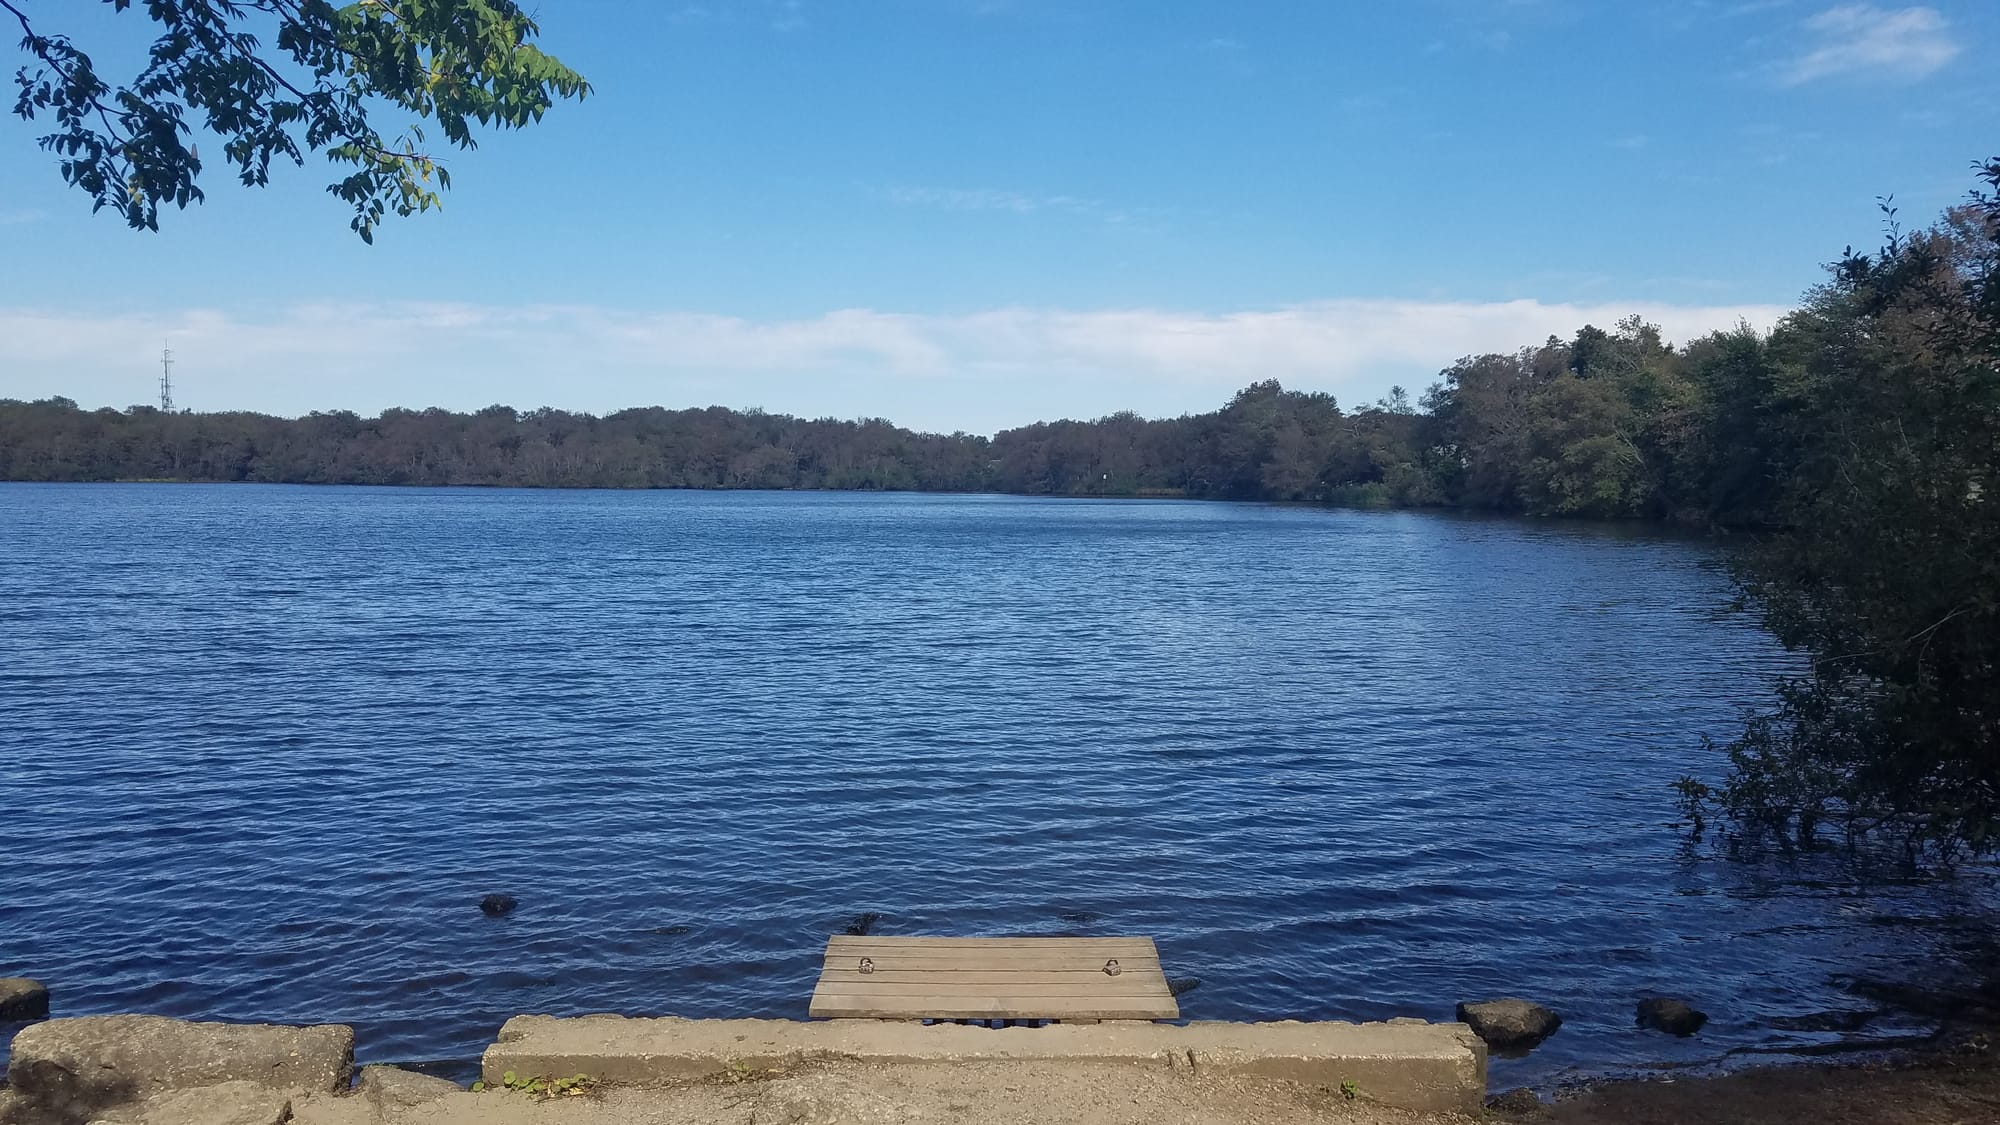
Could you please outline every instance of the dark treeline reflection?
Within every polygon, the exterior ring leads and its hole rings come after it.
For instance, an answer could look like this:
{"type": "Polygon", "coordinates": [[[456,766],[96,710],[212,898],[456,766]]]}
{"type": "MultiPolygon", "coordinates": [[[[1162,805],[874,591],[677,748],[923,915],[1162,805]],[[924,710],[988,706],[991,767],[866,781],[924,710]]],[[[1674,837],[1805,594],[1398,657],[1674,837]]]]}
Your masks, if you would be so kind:
{"type": "Polygon", "coordinates": [[[343,410],[290,419],[243,412],[165,414],[150,407],[85,411],[69,400],[0,401],[0,478],[39,481],[160,480],[557,487],[998,491],[1029,494],[1373,502],[1583,515],[1755,519],[1764,500],[1752,426],[1770,391],[1773,340],[1743,328],[1671,348],[1653,327],[1631,317],[1609,332],[1594,327],[1513,354],[1470,357],[1450,367],[1415,407],[1401,390],[1374,404],[1343,410],[1333,397],[1256,382],[1211,413],[1150,421],[1127,412],[1096,420],[1037,423],[993,436],[917,433],[881,420],[810,420],[752,410],[636,408],[605,416],[493,406],[474,413],[395,409],[369,419],[343,410]]]}

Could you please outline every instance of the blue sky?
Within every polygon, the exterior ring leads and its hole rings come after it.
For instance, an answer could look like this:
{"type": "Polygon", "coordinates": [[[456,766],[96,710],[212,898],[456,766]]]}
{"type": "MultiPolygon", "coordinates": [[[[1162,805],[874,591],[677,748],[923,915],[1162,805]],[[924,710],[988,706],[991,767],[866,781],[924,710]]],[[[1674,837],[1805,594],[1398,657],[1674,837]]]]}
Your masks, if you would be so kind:
{"type": "MultiPolygon", "coordinates": [[[[134,234],[62,186],[27,122],[0,122],[0,397],[68,396],[93,407],[148,401],[163,340],[177,351],[181,406],[272,411],[504,403],[602,411],[635,404],[726,405],[983,432],[1044,417],[1207,410],[1259,377],[1365,402],[1399,382],[1419,389],[1460,354],[1517,347],[1637,310],[1680,338],[1742,319],[1769,324],[1845,245],[1873,242],[1881,194],[1921,221],[1965,194],[1971,161],[2000,152],[2000,68],[1992,68],[2000,5],[1972,0],[1918,6],[1775,0],[1411,0],[1390,4],[1069,0],[577,0],[541,6],[542,45],[590,77],[597,94],[450,160],[455,183],[442,213],[388,223],[371,248],[354,239],[319,158],[251,191],[211,165],[205,206],[164,215],[161,234],[134,234]]],[[[145,41],[144,15],[65,0],[24,0],[41,30],[65,30],[105,62],[145,41]]]]}

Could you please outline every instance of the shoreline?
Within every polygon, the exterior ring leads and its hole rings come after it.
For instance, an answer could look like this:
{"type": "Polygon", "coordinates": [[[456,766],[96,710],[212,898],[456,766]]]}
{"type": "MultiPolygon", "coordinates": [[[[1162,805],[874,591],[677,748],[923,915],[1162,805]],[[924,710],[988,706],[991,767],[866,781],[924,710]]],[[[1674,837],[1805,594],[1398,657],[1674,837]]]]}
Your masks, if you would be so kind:
{"type": "MultiPolygon", "coordinates": [[[[1904,1067],[1952,1055],[1964,1041],[1986,1028],[2000,1051],[2000,1026],[1947,1020],[1929,1030],[1876,1038],[1845,1035],[1835,1039],[1773,1047],[1729,1050],[1702,1059],[1672,1059],[1664,1049],[1653,1057],[1571,1057],[1553,1072],[1510,1073],[1514,1066],[1542,1049],[1542,1043],[1529,1050],[1488,1048],[1485,1094],[1492,1098],[1528,1089],[1546,1102],[1571,1100],[1608,1087],[1711,1083],[1767,1071],[1817,1070],[1840,1071],[1904,1067]]],[[[490,1045],[467,1053],[423,1054],[385,1053],[368,1029],[358,1024],[355,1068],[388,1067],[435,1077],[465,1087],[481,1078],[483,1058],[502,1031],[484,1031],[478,1041],[490,1045]]],[[[1274,1024],[1334,1027],[1367,1027],[1393,1023],[1464,1027],[1443,1017],[1430,1021],[1408,1016],[1393,1020],[1317,1019],[1283,1016],[1272,1019],[1238,1016],[1155,1021],[1146,1026],[1184,1030],[1193,1027],[1255,1027],[1274,1024]]],[[[670,1020],[691,1025],[719,1026],[735,1023],[810,1026],[841,1022],[790,1016],[620,1016],[611,1018],[670,1020]]],[[[268,1016],[189,1013],[156,1017],[182,1022],[246,1027],[315,1025],[305,1022],[273,1024],[268,1016]]],[[[34,1020],[0,1021],[0,1090],[5,1088],[13,1037],[48,1018],[34,1020]]],[[[56,1015],[56,1019],[120,1017],[155,1013],[121,1009],[56,1015]]],[[[602,1013],[533,1018],[567,1020],[611,1017],[609,1008],[602,1013]]],[[[1663,1034],[1656,1034],[1663,1046],[1685,1041],[1663,1034]]]]}
{"type": "Polygon", "coordinates": [[[1822,1125],[1945,1125],[2000,1118],[2000,1057],[1988,1035],[1973,1031],[1926,1047],[1899,1048],[1880,1058],[1775,1062],[1719,1074],[1615,1079],[1564,1089],[1553,1100],[1531,1105],[1511,1091],[1489,1097],[1487,1116],[1506,1121],[1551,1123],[1555,1125],[1670,1125],[1693,1121],[1723,1125],[1786,1125],[1807,1120],[1822,1125]]]}
{"type": "Polygon", "coordinates": [[[1516,509],[1448,504],[1418,504],[1344,496],[1321,499],[1237,497],[1186,494],[1186,490],[1040,492],[989,488],[811,487],[771,487],[672,485],[589,485],[475,482],[444,483],[336,480],[263,480],[208,478],[49,478],[3,477],[0,484],[82,486],[246,486],[327,489],[345,488],[408,491],[446,491],[637,494],[666,493],[944,497],[1151,504],[1180,503],[1257,506],[1392,514],[1410,513],[1587,527],[1640,528],[1652,532],[1708,539],[1766,529],[1748,524],[1714,525],[1683,519],[1632,514],[1588,515],[1534,512],[1516,509]]]}
{"type": "Polygon", "coordinates": [[[1944,1125],[2000,1119],[2000,1055],[1988,1030],[1960,1028],[1923,1045],[1862,1059],[1773,1061],[1726,1073],[1675,1073],[1580,1082],[1544,1100],[1526,1089],[1485,1094],[1485,1051],[1463,1024],[1113,1024],[999,1029],[872,1020],[793,1021],[519,1017],[507,1023],[482,1058],[483,1082],[471,1086],[436,1076],[438,1065],[364,1065],[355,1083],[350,1028],[196,1024],[159,1017],[107,1016],[31,1022],[33,1047],[10,1061],[11,1086],[0,1081],[0,1125],[237,1121],[297,1125],[598,1125],[659,1122],[753,1125],[813,1122],[997,1121],[1062,1125],[1244,1125],[1268,1121],[1326,1122],[1330,1125],[1457,1125],[1480,1120],[1539,1125],[1790,1125],[1944,1125]],[[571,1075],[579,1086],[559,1096],[528,1081],[571,1075]]]}

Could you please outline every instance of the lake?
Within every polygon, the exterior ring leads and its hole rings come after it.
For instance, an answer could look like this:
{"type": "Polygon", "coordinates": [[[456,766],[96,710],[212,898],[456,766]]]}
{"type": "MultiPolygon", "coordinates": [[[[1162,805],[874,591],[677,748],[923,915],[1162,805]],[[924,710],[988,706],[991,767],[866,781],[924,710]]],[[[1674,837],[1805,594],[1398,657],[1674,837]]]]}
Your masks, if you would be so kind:
{"type": "MultiPolygon", "coordinates": [[[[867,494],[568,492],[159,485],[0,485],[0,972],[51,983],[60,1015],[137,1010],[195,1018],[355,1024],[364,1061],[469,1063],[507,1016],[524,1012],[803,1017],[824,939],[862,911],[881,912],[881,934],[1151,934],[1193,1019],[1448,1019],[1457,1000],[1519,994],[1559,1009],[1566,1027],[1527,1059],[1495,1061],[1496,1087],[1732,1058],[1839,1038],[1780,1027],[1800,1014],[1869,1008],[1844,983],[1948,954],[1981,885],[1863,884],[1832,869],[1716,861],[1680,846],[1669,784],[1686,771],[1714,773],[1699,736],[1725,737],[1793,660],[1741,615],[1710,544],[1626,527],[1249,505],[867,494]],[[1700,1037],[1681,1042],[1632,1027],[1632,1003],[1650,990],[1689,998],[1715,1017],[1700,1037]],[[488,920],[476,904],[489,891],[518,896],[514,915],[488,920]]],[[[1861,1039],[1922,1026],[1884,1013],[1861,1039]]]]}

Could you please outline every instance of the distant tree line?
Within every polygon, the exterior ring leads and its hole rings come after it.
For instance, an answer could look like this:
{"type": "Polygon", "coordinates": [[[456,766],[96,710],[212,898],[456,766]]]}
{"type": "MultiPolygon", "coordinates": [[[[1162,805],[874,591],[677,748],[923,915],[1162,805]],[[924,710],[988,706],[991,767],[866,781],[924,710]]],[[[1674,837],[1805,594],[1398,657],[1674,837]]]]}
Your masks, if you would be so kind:
{"type": "Polygon", "coordinates": [[[637,408],[600,417],[546,408],[525,412],[497,405],[473,413],[395,408],[370,418],[339,410],[290,419],[246,412],[164,413],[152,407],[85,410],[66,399],[0,400],[0,479],[47,481],[173,480],[177,481],[622,488],[992,491],[1024,494],[1375,503],[1585,516],[1670,518],[1738,524],[1769,520],[1778,479],[1769,391],[1781,368],[1799,362],[1799,328],[1790,322],[1768,337],[1743,327],[1672,348],[1635,316],[1607,331],[1587,325],[1571,339],[1460,360],[1413,406],[1400,387],[1383,401],[1346,411],[1328,394],[1286,390],[1275,381],[1250,384],[1215,412],[1149,421],[1129,412],[1090,421],[1047,421],[986,436],[911,432],[883,420],[810,420],[753,410],[637,408]]]}
{"type": "Polygon", "coordinates": [[[290,420],[249,413],[167,414],[148,408],[83,410],[70,400],[0,401],[0,479],[256,481],[314,483],[686,488],[991,490],[1023,494],[1356,502],[1592,517],[1655,518],[1739,529],[1736,573],[1744,599],[1784,644],[1812,655],[1810,670],[1779,685],[1776,704],[1726,747],[1734,769],[1724,787],[1682,783],[1693,824],[1718,804],[1734,825],[1803,846],[1835,827],[1853,837],[1890,833],[1917,852],[1990,852],[2000,846],[2000,159],[1980,169],[1984,187],[1930,229],[1892,232],[1878,254],[1847,254],[1772,332],[1741,326],[1673,346],[1637,317],[1508,353],[1462,358],[1413,407],[1404,392],[1346,411],[1330,396],[1256,382],[1215,412],[1151,421],[1126,412],[1095,420],[1039,423],[987,437],[914,433],[882,421],[805,420],[755,411],[632,409],[601,417],[552,410],[388,411],[373,419],[339,411],[290,420]]]}
{"type": "Polygon", "coordinates": [[[152,480],[329,484],[610,488],[960,490],[988,487],[987,441],[979,437],[914,433],[880,420],[814,420],[716,407],[682,410],[639,407],[600,417],[546,408],[527,412],[496,405],[471,413],[393,408],[368,419],[346,411],[316,412],[294,420],[247,412],[165,413],[147,406],[86,411],[61,398],[28,403],[0,400],[0,478],[19,480],[152,480]]]}

